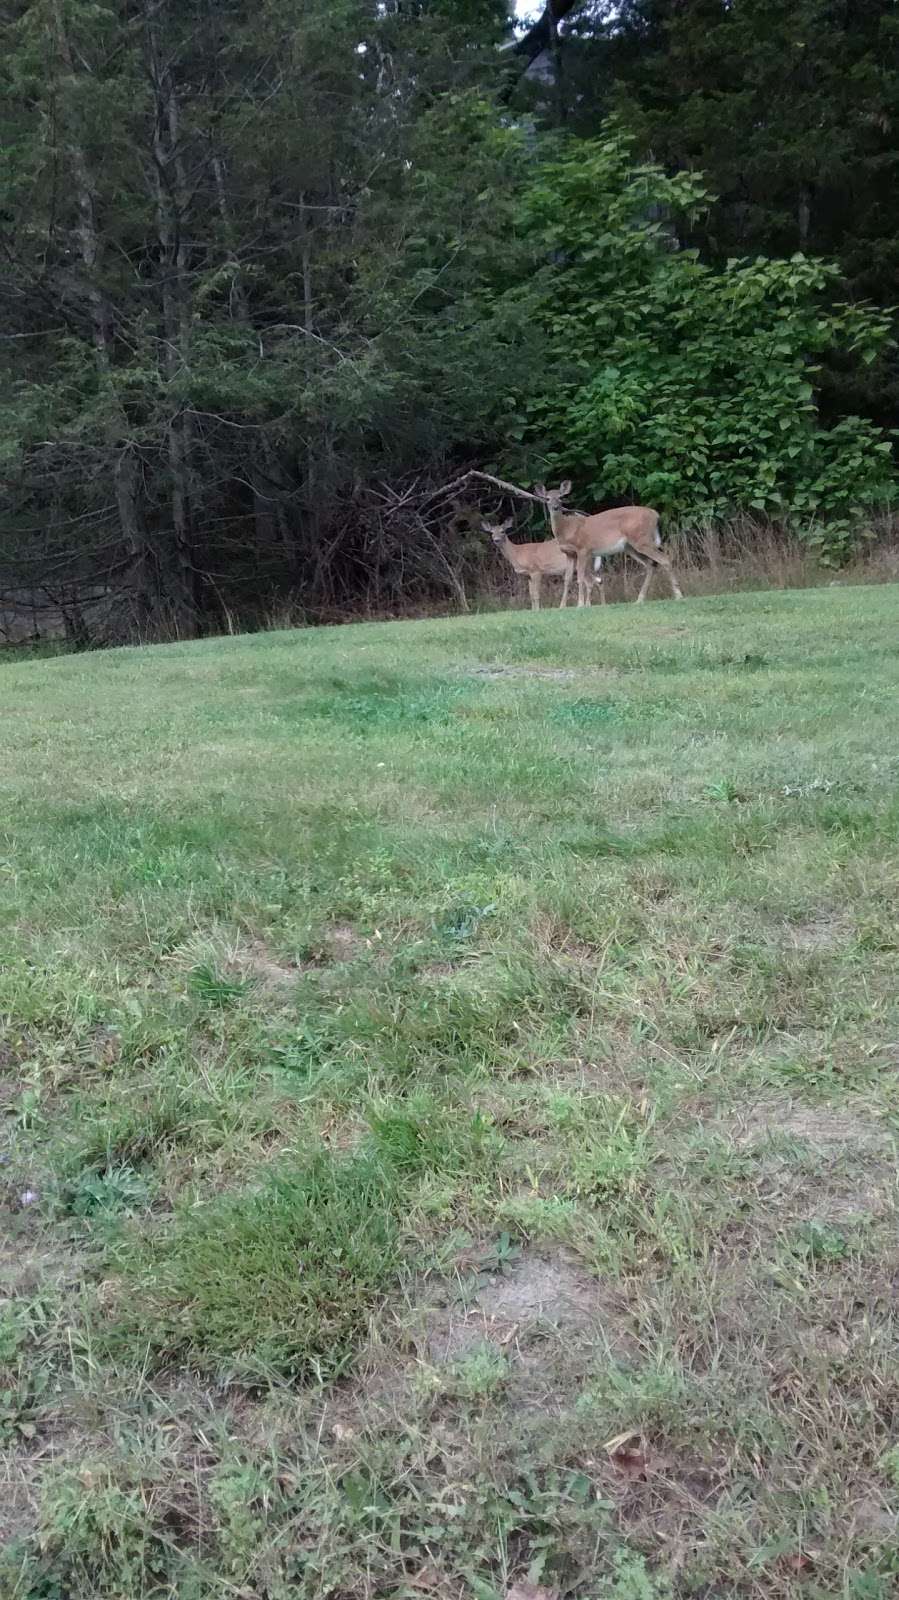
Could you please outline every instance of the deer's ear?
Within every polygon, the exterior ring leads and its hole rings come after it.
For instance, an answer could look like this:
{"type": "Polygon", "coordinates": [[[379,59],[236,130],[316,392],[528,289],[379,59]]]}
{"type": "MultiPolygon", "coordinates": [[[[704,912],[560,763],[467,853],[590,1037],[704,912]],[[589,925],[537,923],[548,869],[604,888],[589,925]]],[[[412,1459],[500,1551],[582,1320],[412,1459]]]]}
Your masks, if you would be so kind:
{"type": "Polygon", "coordinates": [[[547,492],[544,483],[539,483],[534,485],[536,495],[541,498],[545,498],[547,492]]]}
{"type": "Polygon", "coordinates": [[[559,494],[563,497],[565,497],[571,493],[572,487],[572,481],[567,479],[560,484],[559,494]]]}
{"type": "Polygon", "coordinates": [[[510,516],[499,525],[501,530],[504,532],[514,526],[514,516],[510,516]]]}

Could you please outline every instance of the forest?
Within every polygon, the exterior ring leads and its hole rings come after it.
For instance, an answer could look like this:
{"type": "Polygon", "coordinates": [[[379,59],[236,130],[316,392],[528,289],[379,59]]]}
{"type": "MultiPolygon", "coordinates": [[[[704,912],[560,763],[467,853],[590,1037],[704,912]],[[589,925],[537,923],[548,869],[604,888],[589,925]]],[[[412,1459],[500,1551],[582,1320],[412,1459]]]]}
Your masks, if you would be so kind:
{"type": "Polygon", "coordinates": [[[18,638],[57,614],[74,647],[257,627],[284,605],[308,622],[457,602],[491,551],[480,522],[498,498],[450,488],[474,468],[526,485],[571,476],[577,504],[596,509],[635,501],[658,508],[668,526],[776,528],[837,568],[890,516],[899,387],[893,312],[899,269],[899,15],[891,0],[559,0],[523,16],[494,0],[11,0],[0,21],[0,360],[0,614],[18,638]]]}

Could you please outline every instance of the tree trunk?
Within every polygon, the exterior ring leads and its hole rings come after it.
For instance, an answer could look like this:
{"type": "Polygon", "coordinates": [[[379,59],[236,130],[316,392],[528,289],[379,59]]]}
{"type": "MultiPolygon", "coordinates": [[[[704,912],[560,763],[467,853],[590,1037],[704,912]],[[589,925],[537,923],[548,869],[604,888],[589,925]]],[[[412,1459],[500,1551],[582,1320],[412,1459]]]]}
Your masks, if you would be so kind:
{"type": "MultiPolygon", "coordinates": [[[[306,462],[306,502],[310,533],[316,555],[316,568],[315,587],[321,582],[322,550],[321,546],[322,526],[319,501],[319,478],[313,432],[309,429],[307,435],[306,462]]],[[[301,264],[303,291],[303,325],[307,338],[307,356],[311,359],[311,344],[314,333],[313,273],[309,216],[305,194],[300,196],[301,204],[301,225],[303,230],[301,264]]]]}
{"type": "MultiPolygon", "coordinates": [[[[183,229],[188,205],[184,170],[179,145],[179,112],[177,94],[171,71],[159,49],[154,0],[144,0],[149,67],[154,103],[154,118],[152,134],[153,179],[160,258],[163,331],[163,372],[173,398],[176,379],[189,369],[190,318],[186,282],[186,249],[183,229]]],[[[166,425],[166,446],[169,472],[174,555],[170,577],[172,602],[178,632],[189,637],[196,635],[200,611],[200,576],[193,544],[191,489],[192,422],[181,404],[176,402],[166,425]]]]}
{"type": "Polygon", "coordinates": [[[132,445],[121,442],[114,469],[114,484],[120,523],[125,544],[132,557],[131,584],[134,601],[135,618],[139,631],[143,633],[152,613],[154,585],[152,575],[149,548],[142,515],[137,485],[137,465],[132,445]]]}
{"type": "Polygon", "coordinates": [[[554,7],[553,0],[549,1],[546,10],[550,54],[553,66],[554,88],[555,92],[557,115],[560,126],[566,122],[567,112],[561,45],[557,19],[554,7]]]}
{"type": "MultiPolygon", "coordinates": [[[[127,440],[128,420],[116,398],[111,380],[111,317],[107,299],[98,280],[99,237],[96,219],[96,189],[94,178],[80,141],[70,136],[68,146],[76,192],[78,219],[75,230],[84,271],[90,307],[95,360],[101,384],[107,392],[109,420],[106,426],[106,441],[112,454],[115,495],[123,544],[134,557],[133,579],[137,586],[138,613],[144,614],[149,610],[150,598],[146,585],[148,567],[146,538],[140,509],[137,479],[131,445],[127,440]]],[[[53,22],[59,56],[68,77],[75,78],[76,67],[59,0],[53,0],[53,22]]]]}
{"type": "MultiPolygon", "coordinates": [[[[237,320],[248,332],[252,332],[252,320],[239,260],[234,245],[234,233],[226,185],[224,164],[219,154],[213,154],[211,162],[218,208],[224,232],[227,261],[232,270],[232,302],[237,320]]],[[[279,544],[291,562],[295,551],[282,501],[277,496],[259,489],[258,470],[252,473],[253,514],[258,546],[279,544]]],[[[280,476],[275,455],[264,427],[260,426],[257,434],[265,477],[273,484],[280,476]]]]}
{"type": "Polygon", "coordinates": [[[805,183],[800,183],[797,207],[798,248],[803,253],[807,252],[811,223],[811,207],[812,193],[811,186],[805,183]]]}

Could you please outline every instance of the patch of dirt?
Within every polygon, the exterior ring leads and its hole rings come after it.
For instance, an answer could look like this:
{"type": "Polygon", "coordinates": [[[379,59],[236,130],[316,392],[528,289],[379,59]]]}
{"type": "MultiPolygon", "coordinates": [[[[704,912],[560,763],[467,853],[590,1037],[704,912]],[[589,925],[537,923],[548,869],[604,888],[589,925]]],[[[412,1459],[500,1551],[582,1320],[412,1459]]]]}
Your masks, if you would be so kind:
{"type": "Polygon", "coordinates": [[[25,1086],[21,1075],[23,1063],[27,1062],[33,1049],[33,1041],[27,1034],[23,1034],[13,1040],[9,1035],[4,1039],[0,1039],[0,1115],[16,1104],[25,1086]]]}
{"type": "Polygon", "coordinates": [[[759,1232],[771,1225],[778,1232],[809,1223],[841,1228],[887,1219],[896,1208],[895,1175],[886,1162],[865,1157],[863,1166],[837,1148],[826,1157],[825,1170],[810,1171],[787,1160],[762,1159],[757,1170],[757,1192],[763,1215],[758,1222],[759,1232]]]}
{"type": "Polygon", "coordinates": [[[595,968],[602,958],[603,952],[598,948],[578,939],[573,936],[560,936],[554,940],[550,940],[550,948],[558,955],[578,964],[591,968],[595,968]]]}
{"type": "Polygon", "coordinates": [[[75,1252],[65,1253],[43,1243],[31,1243],[23,1227],[15,1225],[21,1221],[21,1213],[11,1216],[0,1208],[0,1228],[5,1236],[0,1244],[0,1298],[27,1298],[38,1292],[58,1290],[77,1284],[84,1276],[84,1263],[75,1252]]]}
{"type": "Polygon", "coordinates": [[[37,1522],[37,1506],[35,1497],[29,1487],[29,1479],[33,1479],[34,1463],[31,1457],[23,1456],[20,1462],[17,1458],[20,1452],[14,1451],[7,1456],[2,1482],[2,1493],[0,1497],[0,1549],[4,1549],[16,1539],[25,1539],[34,1532],[37,1522]]]}
{"type": "Polygon", "coordinates": [[[90,1030],[84,1048],[84,1053],[87,1060],[93,1063],[108,1066],[117,1064],[122,1056],[122,1039],[120,1031],[116,1028],[104,1025],[98,1025],[90,1030]]]}
{"type": "Polygon", "coordinates": [[[454,1361],[486,1341],[505,1346],[518,1345],[531,1334],[554,1332],[557,1336],[579,1334],[603,1337],[611,1348],[623,1347],[627,1339],[624,1310],[616,1296],[573,1261],[562,1256],[548,1258],[528,1253],[505,1274],[492,1275],[482,1283],[473,1302],[466,1307],[451,1305],[433,1310],[428,1314],[427,1353],[436,1364],[454,1361]]]}
{"type": "Polygon", "coordinates": [[[336,961],[350,961],[366,946],[367,941],[358,934],[350,925],[343,924],[332,927],[329,931],[327,937],[327,944],[332,953],[332,958],[336,961]]]}
{"type": "Polygon", "coordinates": [[[867,1152],[884,1148],[890,1143],[889,1135],[872,1120],[845,1109],[837,1109],[829,1106],[807,1107],[788,1101],[772,1101],[755,1104],[733,1113],[721,1130],[740,1148],[753,1148],[783,1137],[794,1138],[826,1151],[842,1146],[867,1152]]]}
{"type": "Polygon", "coordinates": [[[806,920],[789,924],[787,928],[788,943],[796,950],[810,952],[831,949],[846,941],[851,934],[851,928],[844,918],[835,913],[824,911],[806,920]]]}
{"type": "Polygon", "coordinates": [[[809,1220],[837,1226],[884,1218],[896,1206],[894,1144],[889,1132],[872,1120],[845,1108],[796,1106],[792,1102],[776,1100],[745,1108],[716,1125],[718,1130],[757,1161],[755,1172],[765,1216],[782,1226],[809,1220]],[[808,1147],[807,1156],[783,1151],[783,1139],[808,1147]]]}
{"type": "Polygon", "coordinates": [[[328,930],[321,943],[306,960],[294,961],[280,959],[263,940],[253,940],[239,948],[228,963],[226,969],[231,977],[248,979],[270,989],[284,989],[294,984],[300,975],[334,963],[351,961],[369,943],[349,925],[339,924],[328,930]]]}
{"type": "Polygon", "coordinates": [[[526,677],[546,680],[569,681],[580,677],[584,674],[572,668],[531,667],[519,665],[494,664],[471,668],[471,675],[493,679],[526,677]]]}
{"type": "Polygon", "coordinates": [[[273,988],[282,988],[293,984],[303,969],[303,965],[279,961],[262,941],[254,941],[236,952],[227,968],[229,975],[256,981],[265,986],[273,988]]]}
{"type": "Polygon", "coordinates": [[[336,924],[325,932],[320,942],[312,947],[308,958],[303,964],[303,970],[311,970],[332,964],[351,961],[362,951],[370,948],[373,942],[362,936],[349,924],[336,924]]]}
{"type": "Polygon", "coordinates": [[[459,964],[447,961],[436,961],[428,964],[418,969],[417,976],[422,979],[429,980],[443,981],[456,976],[459,971],[459,964]]]}
{"type": "Polygon", "coordinates": [[[15,1105],[21,1095],[23,1086],[21,1081],[5,1074],[0,1077],[0,1113],[7,1111],[15,1105]]]}
{"type": "Polygon", "coordinates": [[[891,1209],[892,1201],[888,1174],[884,1173],[881,1181],[864,1177],[836,1192],[824,1191],[811,1191],[809,1197],[815,1219],[831,1225],[850,1224],[869,1218],[881,1218],[891,1209]]]}
{"type": "Polygon", "coordinates": [[[862,1496],[852,1504],[851,1510],[855,1529],[861,1534],[878,1540],[895,1539],[899,1536],[899,1516],[876,1491],[872,1490],[862,1496]]]}

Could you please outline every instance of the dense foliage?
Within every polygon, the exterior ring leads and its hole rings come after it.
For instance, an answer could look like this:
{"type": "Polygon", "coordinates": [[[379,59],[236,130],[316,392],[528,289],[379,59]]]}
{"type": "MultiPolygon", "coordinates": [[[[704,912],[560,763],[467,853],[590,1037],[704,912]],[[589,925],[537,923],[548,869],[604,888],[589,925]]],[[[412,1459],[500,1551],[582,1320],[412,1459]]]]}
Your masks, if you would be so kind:
{"type": "MultiPolygon", "coordinates": [[[[97,633],[219,626],[224,613],[248,617],[289,592],[317,614],[367,601],[387,606],[451,580],[445,507],[426,512],[420,495],[474,462],[531,479],[564,470],[593,504],[638,497],[683,520],[747,510],[787,520],[836,558],[890,493],[890,444],[884,435],[892,190],[892,77],[877,52],[889,30],[888,8],[868,4],[844,24],[852,68],[840,101],[841,143],[827,158],[863,211],[870,249],[841,234],[817,136],[805,124],[811,106],[831,107],[819,71],[795,75],[792,112],[771,58],[784,49],[781,24],[755,39],[746,84],[729,98],[722,86],[766,8],[758,2],[575,9],[536,74],[521,75],[532,48],[498,49],[511,35],[502,0],[339,1],[35,0],[14,6],[3,26],[1,200],[7,242],[0,305],[5,370],[0,415],[0,594],[60,608],[76,642],[97,633]],[[736,211],[725,153],[775,90],[770,118],[741,145],[759,195],[781,198],[736,211]],[[800,196],[796,237],[785,221],[786,195],[800,196]],[[716,202],[697,169],[706,166],[725,194],[716,202]],[[716,139],[715,107],[729,140],[716,139]]],[[[830,7],[808,0],[791,26],[838,70],[830,7]]]]}

